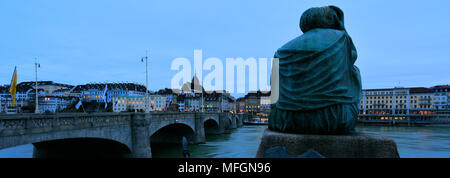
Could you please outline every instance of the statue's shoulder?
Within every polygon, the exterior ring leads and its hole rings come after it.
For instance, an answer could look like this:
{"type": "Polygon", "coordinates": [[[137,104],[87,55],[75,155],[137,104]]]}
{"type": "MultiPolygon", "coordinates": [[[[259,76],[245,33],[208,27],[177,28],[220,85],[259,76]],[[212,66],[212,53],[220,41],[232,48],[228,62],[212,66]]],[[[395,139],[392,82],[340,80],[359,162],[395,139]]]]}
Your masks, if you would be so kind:
{"type": "Polygon", "coordinates": [[[345,32],[341,30],[329,29],[323,29],[319,28],[317,29],[313,29],[301,35],[290,41],[284,45],[279,49],[284,50],[294,50],[311,51],[315,51],[322,50],[328,47],[333,44],[345,35],[345,32]]]}

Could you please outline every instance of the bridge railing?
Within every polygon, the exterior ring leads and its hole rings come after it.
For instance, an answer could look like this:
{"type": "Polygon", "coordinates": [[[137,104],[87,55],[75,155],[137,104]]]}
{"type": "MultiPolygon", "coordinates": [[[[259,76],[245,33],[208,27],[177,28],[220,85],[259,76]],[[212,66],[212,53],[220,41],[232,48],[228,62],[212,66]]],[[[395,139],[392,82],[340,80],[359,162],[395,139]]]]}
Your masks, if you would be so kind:
{"type": "Polygon", "coordinates": [[[59,131],[75,129],[80,129],[92,127],[102,127],[116,125],[123,125],[130,124],[131,114],[127,113],[107,113],[85,114],[86,113],[74,114],[72,113],[70,114],[45,115],[35,114],[17,115],[5,116],[0,116],[0,137],[6,136],[30,134],[47,132],[54,131],[59,131]]]}
{"type": "MultiPolygon", "coordinates": [[[[146,115],[149,113],[138,113],[130,112],[118,113],[107,112],[103,113],[61,113],[49,115],[41,114],[26,114],[4,115],[0,115],[0,136],[19,135],[30,133],[39,133],[60,130],[79,129],[93,127],[101,127],[124,124],[130,124],[130,122],[132,115],[146,115]]],[[[207,115],[212,114],[219,114],[220,112],[179,112],[157,112],[155,113],[150,113],[152,118],[155,117],[165,117],[174,116],[182,118],[188,115],[199,114],[203,114],[207,115]]]]}

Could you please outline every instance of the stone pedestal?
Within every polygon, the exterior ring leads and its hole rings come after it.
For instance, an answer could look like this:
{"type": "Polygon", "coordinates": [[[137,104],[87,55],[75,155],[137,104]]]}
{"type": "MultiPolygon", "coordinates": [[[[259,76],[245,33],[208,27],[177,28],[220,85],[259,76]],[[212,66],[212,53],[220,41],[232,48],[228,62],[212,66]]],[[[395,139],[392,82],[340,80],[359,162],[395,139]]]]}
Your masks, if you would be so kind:
{"type": "Polygon", "coordinates": [[[299,156],[312,149],[327,158],[399,158],[396,144],[392,139],[380,136],[376,136],[363,133],[356,133],[345,135],[319,135],[297,134],[283,133],[271,131],[270,129],[266,129],[264,133],[256,155],[257,158],[264,158],[267,149],[277,147],[286,147],[287,153],[293,157],[299,156]]]}

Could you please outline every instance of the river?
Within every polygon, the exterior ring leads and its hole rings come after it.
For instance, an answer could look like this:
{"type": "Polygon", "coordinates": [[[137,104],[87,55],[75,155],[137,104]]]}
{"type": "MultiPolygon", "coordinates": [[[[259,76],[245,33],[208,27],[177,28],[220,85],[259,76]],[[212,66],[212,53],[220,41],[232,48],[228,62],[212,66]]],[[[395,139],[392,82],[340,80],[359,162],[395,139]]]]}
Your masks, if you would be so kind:
{"type": "MultiPolygon", "coordinates": [[[[450,127],[425,126],[421,127],[400,127],[378,126],[358,126],[356,130],[376,135],[386,136],[392,138],[397,144],[399,152],[401,158],[450,158],[450,127]]],[[[191,153],[191,157],[200,158],[254,158],[263,132],[266,126],[245,126],[234,130],[230,134],[214,135],[207,135],[205,144],[194,145],[190,145],[189,149],[191,153]]],[[[33,148],[31,144],[0,150],[0,158],[28,158],[32,157],[32,152],[33,148]]],[[[172,145],[152,145],[153,157],[176,158],[182,157],[181,152],[181,147],[172,145]]]]}

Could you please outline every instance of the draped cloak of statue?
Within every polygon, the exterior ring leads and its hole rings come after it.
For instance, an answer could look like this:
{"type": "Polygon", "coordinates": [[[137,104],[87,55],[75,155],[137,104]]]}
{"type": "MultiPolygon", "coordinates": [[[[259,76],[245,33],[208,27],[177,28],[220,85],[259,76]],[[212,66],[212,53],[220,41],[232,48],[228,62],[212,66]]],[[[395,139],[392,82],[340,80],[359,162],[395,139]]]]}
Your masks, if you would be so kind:
{"type": "Polygon", "coordinates": [[[357,58],[357,53],[351,38],[347,33],[344,26],[343,12],[338,7],[332,6],[312,8],[304,12],[300,21],[300,27],[304,34],[292,40],[277,50],[274,57],[279,59],[279,97],[277,102],[271,106],[271,112],[269,118],[269,129],[277,131],[295,133],[330,134],[343,134],[353,131],[356,123],[356,118],[358,113],[361,94],[361,82],[359,70],[354,64],[357,58]]]}

